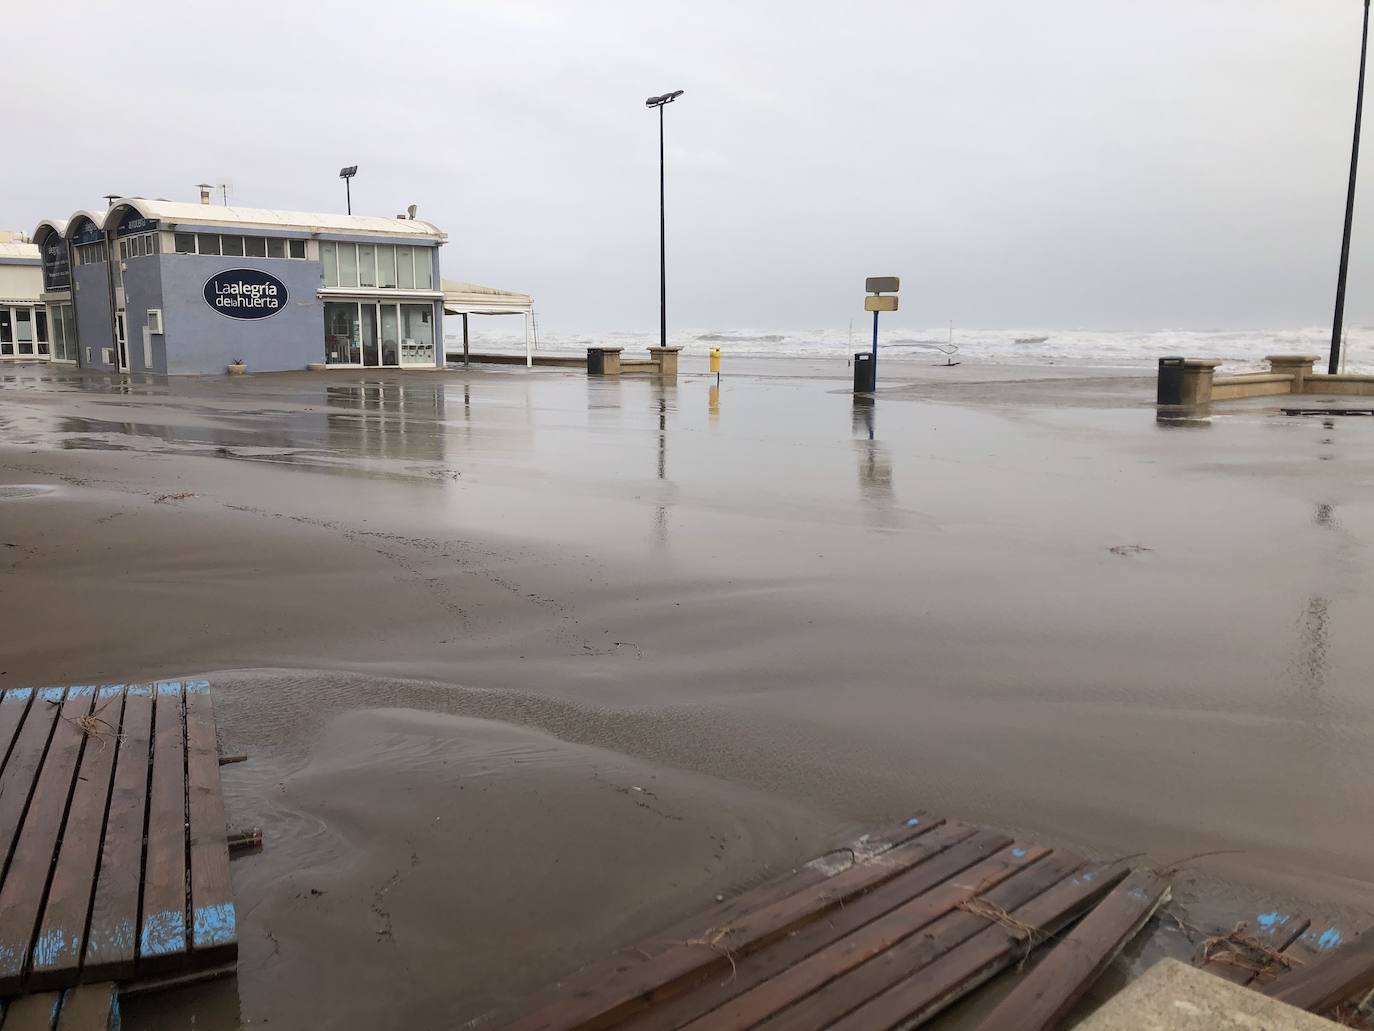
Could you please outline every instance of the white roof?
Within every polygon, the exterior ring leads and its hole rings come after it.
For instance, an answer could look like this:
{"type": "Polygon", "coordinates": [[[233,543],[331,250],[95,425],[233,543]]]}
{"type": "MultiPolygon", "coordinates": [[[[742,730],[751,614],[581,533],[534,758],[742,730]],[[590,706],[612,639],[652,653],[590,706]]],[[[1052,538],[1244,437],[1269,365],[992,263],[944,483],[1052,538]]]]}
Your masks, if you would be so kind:
{"type": "Polygon", "coordinates": [[[120,198],[110,209],[127,206],[136,210],[144,217],[166,222],[196,225],[226,225],[297,229],[318,232],[377,234],[434,239],[443,242],[447,235],[427,221],[372,216],[325,213],[309,213],[138,198],[120,198]]]}
{"type": "Polygon", "coordinates": [[[459,314],[465,312],[472,314],[498,314],[526,312],[532,309],[532,299],[530,295],[476,284],[444,279],[441,283],[446,314],[459,314]]]}
{"type": "Polygon", "coordinates": [[[41,257],[39,249],[36,244],[14,240],[0,240],[0,261],[8,264],[21,263],[41,264],[41,257]]]}

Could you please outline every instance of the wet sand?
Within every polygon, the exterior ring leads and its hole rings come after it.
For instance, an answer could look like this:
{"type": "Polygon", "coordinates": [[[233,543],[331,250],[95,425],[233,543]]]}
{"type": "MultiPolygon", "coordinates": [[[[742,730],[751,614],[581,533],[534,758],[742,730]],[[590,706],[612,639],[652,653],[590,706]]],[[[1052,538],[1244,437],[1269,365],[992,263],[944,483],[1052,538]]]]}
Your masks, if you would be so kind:
{"type": "Polygon", "coordinates": [[[231,820],[265,828],[267,849],[232,866],[241,910],[242,960],[238,982],[131,1007],[132,1027],[218,1026],[427,1027],[473,1017],[745,884],[809,858],[841,835],[924,808],[1114,855],[1142,852],[1161,862],[1212,849],[1180,893],[1198,918],[1266,903],[1369,909],[1374,725],[1362,677],[1374,653],[1367,571],[1374,475],[1372,420],[1287,419],[1275,399],[1226,405],[1210,421],[1157,422],[1150,376],[1058,369],[886,368],[875,404],[854,404],[842,362],[734,363],[713,404],[708,377],[691,372],[673,386],[542,369],[125,382],[28,366],[0,371],[0,686],[207,675],[214,689],[224,748],[253,758],[224,770],[231,820]]]}

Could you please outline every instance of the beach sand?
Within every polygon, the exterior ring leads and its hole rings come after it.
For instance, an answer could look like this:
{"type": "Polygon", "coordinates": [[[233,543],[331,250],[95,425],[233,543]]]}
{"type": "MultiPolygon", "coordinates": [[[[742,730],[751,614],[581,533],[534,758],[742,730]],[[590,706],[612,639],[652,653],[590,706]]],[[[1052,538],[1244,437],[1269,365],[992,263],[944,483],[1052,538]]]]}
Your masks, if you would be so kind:
{"type": "Polygon", "coordinates": [[[855,404],[843,361],[730,362],[722,387],[693,369],[674,386],[545,369],[302,375],[139,382],[35,366],[0,369],[0,687],[204,676],[212,683],[224,750],[252,757],[223,771],[231,821],[265,829],[266,849],[233,864],[243,954],[238,981],[130,1003],[129,1027],[201,1026],[431,1027],[475,1017],[731,892],[808,859],[844,836],[925,809],[1115,856],[1140,853],[1161,864],[1210,849],[1233,852],[1196,861],[1177,895],[1199,920],[1272,904],[1367,910],[1374,848],[1374,725],[1364,679],[1374,653],[1368,547],[1374,514],[1374,420],[1285,418],[1274,399],[1221,406],[1210,420],[1157,421],[1151,376],[1091,370],[884,366],[877,400],[855,404]]]}

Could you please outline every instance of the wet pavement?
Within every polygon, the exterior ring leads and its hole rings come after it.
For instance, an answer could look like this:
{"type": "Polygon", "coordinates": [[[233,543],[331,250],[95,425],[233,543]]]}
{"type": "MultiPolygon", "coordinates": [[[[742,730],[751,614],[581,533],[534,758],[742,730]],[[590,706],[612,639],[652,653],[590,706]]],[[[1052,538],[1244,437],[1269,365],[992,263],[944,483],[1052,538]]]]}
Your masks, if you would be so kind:
{"type": "MultiPolygon", "coordinates": [[[[817,852],[835,836],[921,808],[1161,864],[1206,851],[1177,893],[1185,918],[1223,922],[1263,905],[1366,911],[1374,845],[1374,710],[1364,680],[1374,654],[1368,544],[1374,525],[1374,419],[1283,416],[1284,397],[1228,404],[1199,415],[1156,415],[1152,377],[1123,372],[886,366],[876,399],[855,400],[843,361],[730,364],[723,384],[693,370],[673,385],[545,369],[142,380],[22,365],[0,371],[0,686],[209,674],[227,748],[255,758],[225,772],[232,819],[267,830],[268,849],[233,866],[245,922],[239,992],[244,1020],[300,1021],[299,984],[324,993],[344,973],[358,984],[314,1017],[336,1027],[403,968],[412,1002],[367,1011],[379,1028],[470,1017],[611,946],[646,934],[714,894],[817,852]],[[478,849],[453,908],[431,913],[456,850],[478,849]],[[639,809],[630,790],[654,775],[665,816],[639,809]],[[462,987],[445,980],[444,947],[463,949],[462,987]],[[616,889],[595,878],[608,850],[625,869],[616,889]],[[504,912],[463,908],[467,897],[522,900],[504,912]],[[629,829],[614,816],[626,802],[650,823],[629,829]],[[485,806],[470,802],[474,782],[493,788],[485,806]]],[[[177,1027],[166,1002],[136,1020],[177,1027]]]]}

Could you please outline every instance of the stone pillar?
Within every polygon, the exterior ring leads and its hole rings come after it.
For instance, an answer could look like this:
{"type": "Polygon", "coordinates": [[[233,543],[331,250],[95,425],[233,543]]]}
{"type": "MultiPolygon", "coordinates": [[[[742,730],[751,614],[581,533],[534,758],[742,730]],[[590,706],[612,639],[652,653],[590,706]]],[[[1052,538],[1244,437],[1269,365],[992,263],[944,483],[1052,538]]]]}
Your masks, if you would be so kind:
{"type": "Polygon", "coordinates": [[[678,372],[678,354],[683,349],[679,346],[659,347],[648,347],[652,359],[658,362],[659,375],[676,379],[678,372]]]}
{"type": "Polygon", "coordinates": [[[1274,374],[1293,374],[1292,394],[1303,394],[1307,377],[1313,374],[1313,364],[1320,360],[1320,356],[1302,355],[1272,355],[1266,357],[1274,374]]]}
{"type": "Polygon", "coordinates": [[[1210,403],[1212,396],[1212,387],[1215,368],[1222,363],[1220,359],[1187,359],[1184,363],[1180,404],[1185,405],[1200,405],[1210,403]]]}
{"type": "Polygon", "coordinates": [[[593,347],[588,349],[588,358],[587,367],[589,375],[617,376],[621,374],[621,347],[593,347]]]}

